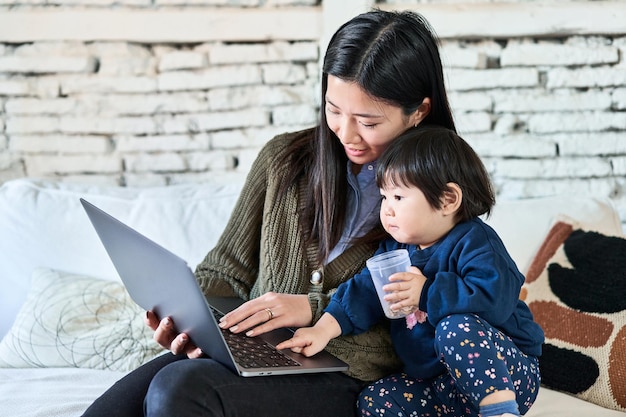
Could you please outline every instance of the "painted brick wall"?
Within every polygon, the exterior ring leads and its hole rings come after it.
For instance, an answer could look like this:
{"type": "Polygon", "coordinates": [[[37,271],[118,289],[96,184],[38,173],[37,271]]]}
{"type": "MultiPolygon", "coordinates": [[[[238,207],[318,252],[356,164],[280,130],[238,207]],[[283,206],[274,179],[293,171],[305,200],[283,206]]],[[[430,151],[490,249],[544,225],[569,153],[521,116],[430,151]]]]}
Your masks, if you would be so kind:
{"type": "Polygon", "coordinates": [[[16,176],[56,177],[68,180],[107,182],[138,186],[207,180],[220,175],[244,174],[259,147],[277,132],[313,125],[317,117],[314,95],[317,72],[318,48],[310,42],[240,45],[203,44],[191,46],[131,45],[120,43],[39,43],[11,46],[11,55],[0,57],[0,71],[11,71],[13,76],[0,81],[3,109],[5,162],[0,173],[6,178],[16,176]]]}
{"type": "MultiPolygon", "coordinates": [[[[0,0],[0,182],[26,176],[95,183],[145,186],[200,181],[224,181],[243,178],[260,147],[275,134],[313,125],[317,119],[319,62],[327,38],[341,21],[375,4],[371,1],[205,0],[201,2],[181,0],[150,1],[60,0],[51,21],[50,1],[28,1],[29,9],[18,1],[0,0]],[[26,22],[35,27],[39,18],[52,23],[31,32],[24,30],[26,22]],[[78,21],[89,23],[82,32],[72,26],[78,21]],[[129,21],[107,31],[107,23],[129,21]],[[179,16],[192,6],[197,13],[179,16]],[[207,22],[194,20],[198,14],[207,16],[207,22]]],[[[554,9],[541,8],[542,2],[487,2],[447,0],[443,2],[376,2],[382,8],[412,8],[425,13],[442,39],[442,51],[452,106],[460,132],[485,159],[501,199],[513,199],[564,193],[610,196],[626,219],[626,27],[611,22],[626,19],[624,2],[560,1],[554,9]],[[593,18],[598,6],[605,7],[597,19],[593,18]]]]}

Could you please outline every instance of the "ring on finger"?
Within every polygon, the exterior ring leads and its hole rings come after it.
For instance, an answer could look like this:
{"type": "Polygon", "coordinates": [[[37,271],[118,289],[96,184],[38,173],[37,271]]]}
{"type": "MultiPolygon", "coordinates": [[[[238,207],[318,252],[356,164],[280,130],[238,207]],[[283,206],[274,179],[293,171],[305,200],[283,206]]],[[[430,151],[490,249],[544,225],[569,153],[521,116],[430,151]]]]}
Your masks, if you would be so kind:
{"type": "Polygon", "coordinates": [[[268,314],[268,320],[266,321],[269,321],[273,319],[274,318],[274,314],[272,310],[269,308],[265,308],[265,310],[268,314]]]}

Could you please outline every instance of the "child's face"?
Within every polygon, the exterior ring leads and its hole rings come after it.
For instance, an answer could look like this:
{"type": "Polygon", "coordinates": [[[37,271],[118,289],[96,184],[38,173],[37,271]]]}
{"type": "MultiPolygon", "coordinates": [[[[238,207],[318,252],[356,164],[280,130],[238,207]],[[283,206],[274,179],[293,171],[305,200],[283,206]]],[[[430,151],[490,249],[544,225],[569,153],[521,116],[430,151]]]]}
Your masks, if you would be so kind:
{"type": "Polygon", "coordinates": [[[429,204],[421,190],[415,186],[387,185],[386,188],[380,190],[382,198],[380,216],[383,227],[395,240],[401,243],[414,244],[423,249],[435,243],[451,230],[454,225],[454,216],[445,215],[443,210],[434,208],[429,204]]]}

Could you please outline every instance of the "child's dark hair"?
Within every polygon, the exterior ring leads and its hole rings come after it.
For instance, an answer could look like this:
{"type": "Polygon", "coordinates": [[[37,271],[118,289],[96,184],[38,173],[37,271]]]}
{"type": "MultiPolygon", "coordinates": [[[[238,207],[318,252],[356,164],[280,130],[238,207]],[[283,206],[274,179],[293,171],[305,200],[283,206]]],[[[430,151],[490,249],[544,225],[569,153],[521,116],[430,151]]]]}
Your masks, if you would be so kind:
{"type": "Polygon", "coordinates": [[[495,202],[495,196],[488,172],[480,158],[468,143],[451,130],[446,128],[429,126],[420,128],[411,129],[392,141],[378,160],[376,178],[377,184],[381,189],[386,185],[416,186],[421,190],[432,207],[436,209],[441,208],[443,194],[449,190],[447,183],[456,183],[462,190],[462,201],[456,220],[460,222],[485,214],[489,215],[495,202]]]}

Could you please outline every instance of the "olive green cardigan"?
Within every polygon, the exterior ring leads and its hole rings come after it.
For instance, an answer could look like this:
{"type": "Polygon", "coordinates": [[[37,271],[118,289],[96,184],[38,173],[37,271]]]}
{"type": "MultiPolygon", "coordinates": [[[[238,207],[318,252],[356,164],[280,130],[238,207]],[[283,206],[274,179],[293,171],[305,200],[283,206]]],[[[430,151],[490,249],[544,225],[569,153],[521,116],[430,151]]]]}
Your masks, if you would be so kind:
{"type": "MultiPolygon", "coordinates": [[[[308,191],[306,181],[302,180],[282,198],[277,195],[279,186],[284,179],[284,170],[276,166],[287,147],[297,135],[309,135],[313,140],[313,129],[300,132],[277,136],[265,145],[254,162],[229,221],[217,244],[197,267],[196,276],[205,294],[228,296],[236,295],[246,300],[257,297],[269,291],[293,294],[308,294],[314,322],[318,320],[336,288],[363,268],[366,259],[372,255],[375,249],[372,245],[357,245],[350,248],[324,267],[322,285],[310,284],[311,273],[320,267],[316,262],[316,246],[306,246],[300,229],[298,214],[308,191]]],[[[331,341],[326,349],[350,364],[349,375],[363,381],[371,381],[398,370],[400,365],[391,345],[388,328],[381,325],[364,334],[353,336],[343,336],[331,341]]]]}

